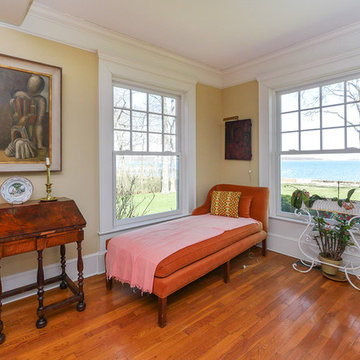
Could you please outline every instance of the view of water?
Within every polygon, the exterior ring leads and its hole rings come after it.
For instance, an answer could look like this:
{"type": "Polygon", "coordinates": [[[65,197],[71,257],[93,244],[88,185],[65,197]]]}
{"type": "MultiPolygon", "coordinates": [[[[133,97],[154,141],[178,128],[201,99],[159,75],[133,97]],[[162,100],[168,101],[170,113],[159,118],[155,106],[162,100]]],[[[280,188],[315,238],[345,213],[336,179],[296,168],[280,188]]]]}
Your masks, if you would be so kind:
{"type": "Polygon", "coordinates": [[[295,161],[287,160],[283,160],[281,163],[281,178],[299,178],[319,180],[340,181],[360,182],[360,160],[336,161],[312,160],[295,161]]]}

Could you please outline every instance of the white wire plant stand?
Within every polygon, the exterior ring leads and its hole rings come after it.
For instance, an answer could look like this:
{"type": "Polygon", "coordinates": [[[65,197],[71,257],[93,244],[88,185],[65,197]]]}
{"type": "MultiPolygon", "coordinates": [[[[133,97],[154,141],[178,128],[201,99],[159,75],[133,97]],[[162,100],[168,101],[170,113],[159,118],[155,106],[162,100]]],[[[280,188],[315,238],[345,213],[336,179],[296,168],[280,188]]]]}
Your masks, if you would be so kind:
{"type": "MultiPolygon", "coordinates": [[[[320,211],[329,211],[343,213],[352,216],[348,221],[348,225],[360,219],[360,202],[354,202],[354,208],[350,210],[346,210],[343,208],[338,206],[336,202],[329,200],[316,200],[311,209],[309,209],[303,205],[301,209],[295,209],[294,214],[301,219],[306,221],[306,228],[301,234],[298,239],[298,247],[303,256],[303,258],[296,262],[292,265],[295,270],[302,273],[307,273],[321,264],[329,264],[319,260],[318,255],[319,250],[313,238],[314,231],[313,230],[315,224],[309,210],[315,210],[318,216],[320,211]],[[300,269],[298,266],[299,261],[303,265],[305,269],[300,269]]],[[[348,245],[343,257],[343,263],[341,266],[330,264],[345,274],[346,279],[355,289],[360,290],[360,288],[351,280],[350,275],[355,276],[360,282],[360,247],[359,243],[360,235],[360,225],[356,224],[349,230],[353,245],[348,245]],[[352,259],[355,256],[359,257],[359,265],[354,264],[352,259]]]]}

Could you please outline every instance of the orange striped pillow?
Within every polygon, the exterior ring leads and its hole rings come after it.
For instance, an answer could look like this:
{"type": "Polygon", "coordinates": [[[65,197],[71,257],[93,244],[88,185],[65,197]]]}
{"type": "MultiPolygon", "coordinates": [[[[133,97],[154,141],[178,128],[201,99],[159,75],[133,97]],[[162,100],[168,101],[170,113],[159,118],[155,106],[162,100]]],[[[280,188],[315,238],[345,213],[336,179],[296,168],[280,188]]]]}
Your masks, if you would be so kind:
{"type": "Polygon", "coordinates": [[[211,214],[214,215],[231,217],[238,218],[239,216],[239,203],[241,192],[223,191],[218,191],[214,190],[212,193],[211,204],[211,214]]]}

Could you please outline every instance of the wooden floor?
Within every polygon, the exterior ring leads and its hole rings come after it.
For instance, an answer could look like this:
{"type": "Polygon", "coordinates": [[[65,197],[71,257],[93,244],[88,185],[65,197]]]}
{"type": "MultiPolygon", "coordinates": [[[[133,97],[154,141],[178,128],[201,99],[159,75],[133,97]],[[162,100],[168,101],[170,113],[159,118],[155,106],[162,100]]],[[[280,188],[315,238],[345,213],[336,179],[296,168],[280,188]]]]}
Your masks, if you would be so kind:
{"type": "MultiPolygon", "coordinates": [[[[5,324],[6,342],[0,346],[0,359],[66,359],[70,360],[81,359],[91,360],[100,359],[263,359],[342,359],[360,359],[360,293],[346,283],[336,283],[326,279],[316,270],[308,274],[301,274],[290,268],[294,259],[270,252],[266,258],[261,257],[257,248],[232,260],[231,283],[223,284],[221,268],[216,270],[168,298],[168,325],[162,329],[157,326],[157,302],[155,296],[139,296],[126,286],[115,284],[112,291],[106,291],[103,276],[95,276],[85,280],[87,309],[79,314],[73,305],[68,309],[48,316],[48,326],[40,330],[35,328],[36,298],[32,297],[3,306],[3,319],[5,324]]],[[[45,302],[59,299],[65,293],[59,290],[51,290],[45,294],[45,302]]]]}

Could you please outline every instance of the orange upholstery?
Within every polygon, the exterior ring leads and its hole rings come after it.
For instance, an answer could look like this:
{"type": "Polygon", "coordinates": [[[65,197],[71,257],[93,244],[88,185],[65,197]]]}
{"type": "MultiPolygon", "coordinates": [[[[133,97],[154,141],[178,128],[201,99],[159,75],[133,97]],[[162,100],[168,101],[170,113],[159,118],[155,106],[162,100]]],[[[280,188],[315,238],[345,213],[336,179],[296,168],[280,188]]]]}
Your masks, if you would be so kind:
{"type": "Polygon", "coordinates": [[[246,218],[250,218],[250,209],[252,200],[252,196],[241,196],[239,203],[239,216],[242,217],[246,218]]]}
{"type": "Polygon", "coordinates": [[[214,253],[252,234],[260,232],[262,228],[261,224],[257,223],[248,225],[225,232],[222,234],[205,240],[182,249],[169,256],[160,262],[157,267],[155,272],[155,276],[160,277],[165,277],[182,268],[196,261],[214,253]]]}
{"type": "Polygon", "coordinates": [[[262,222],[264,231],[268,232],[268,217],[269,195],[269,189],[265,187],[256,187],[236,185],[226,184],[219,184],[212,187],[209,192],[206,199],[205,203],[201,206],[197,208],[193,211],[192,215],[196,215],[205,214],[210,212],[211,202],[211,195],[214,190],[223,191],[237,191],[242,193],[242,196],[252,196],[252,200],[250,208],[250,217],[262,222]]]}
{"type": "Polygon", "coordinates": [[[166,297],[190,283],[194,281],[228,261],[239,254],[245,251],[252,246],[264,240],[267,235],[264,231],[260,231],[241,240],[208,256],[185,267],[164,278],[156,277],[154,278],[153,293],[159,297],[162,298],[166,297]]]}
{"type": "MultiPolygon", "coordinates": [[[[259,242],[263,242],[263,254],[265,254],[268,225],[268,212],[269,192],[268,188],[223,184],[213,186],[209,192],[206,200],[204,204],[193,211],[192,215],[197,215],[209,213],[211,205],[211,195],[213,190],[237,191],[242,193],[242,196],[250,198],[243,202],[243,209],[238,210],[246,212],[248,202],[251,201],[250,208],[250,217],[262,222],[262,230],[260,225],[254,224],[248,225],[244,227],[228,231],[220,235],[190,246],[179,251],[171,255],[159,263],[155,273],[153,288],[153,293],[160,298],[164,298],[230,260],[259,242]]],[[[108,243],[111,239],[106,241],[106,248],[108,243]]],[[[241,200],[238,206],[241,207],[241,200]]]]}

